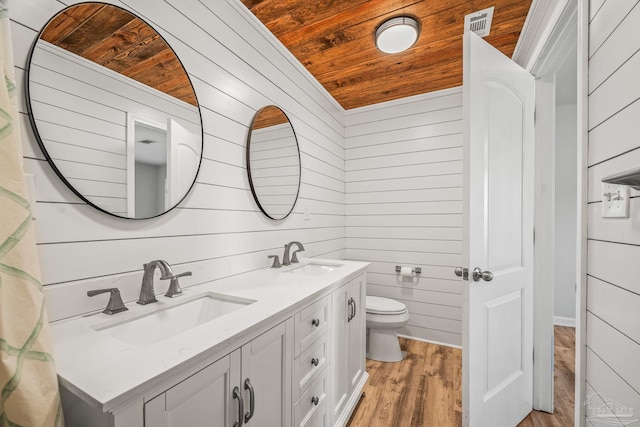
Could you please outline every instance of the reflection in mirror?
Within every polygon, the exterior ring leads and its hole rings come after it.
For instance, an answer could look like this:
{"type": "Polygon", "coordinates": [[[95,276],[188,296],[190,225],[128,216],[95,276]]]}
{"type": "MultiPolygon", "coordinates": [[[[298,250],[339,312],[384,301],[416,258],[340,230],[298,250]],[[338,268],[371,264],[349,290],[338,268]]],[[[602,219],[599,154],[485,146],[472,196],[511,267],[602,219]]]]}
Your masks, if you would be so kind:
{"type": "Polygon", "coordinates": [[[258,111],[255,116],[249,132],[247,151],[247,166],[251,188],[255,199],[261,209],[269,218],[278,220],[286,218],[292,211],[299,193],[301,167],[299,149],[294,130],[286,114],[279,108],[275,106],[267,106],[258,111]]]}
{"type": "Polygon", "coordinates": [[[157,216],[175,207],[187,194],[194,182],[200,165],[202,152],[202,124],[196,96],[188,76],[176,55],[163,38],[144,21],[122,8],[102,3],[80,3],[63,10],[48,22],[33,45],[28,63],[26,88],[30,119],[43,152],[58,175],[80,197],[94,207],[116,216],[139,219],[157,216]]]}
{"type": "Polygon", "coordinates": [[[128,200],[132,200],[134,207],[129,207],[129,211],[133,210],[137,216],[149,217],[165,210],[168,200],[165,193],[167,174],[167,128],[160,123],[156,124],[138,119],[133,119],[134,138],[135,142],[133,145],[134,153],[131,157],[134,165],[127,165],[128,172],[133,174],[135,185],[132,189],[132,194],[128,194],[128,200]]]}

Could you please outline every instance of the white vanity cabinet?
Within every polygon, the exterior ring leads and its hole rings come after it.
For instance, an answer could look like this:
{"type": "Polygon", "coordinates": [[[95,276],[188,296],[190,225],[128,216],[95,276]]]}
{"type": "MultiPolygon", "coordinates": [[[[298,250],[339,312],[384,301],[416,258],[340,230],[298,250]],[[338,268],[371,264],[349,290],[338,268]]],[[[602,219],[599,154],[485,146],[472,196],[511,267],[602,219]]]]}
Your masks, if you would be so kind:
{"type": "MultiPolygon", "coordinates": [[[[131,305],[128,316],[108,320],[103,313],[66,320],[54,326],[63,408],[67,427],[344,427],[354,409],[368,375],[365,370],[365,263],[343,260],[340,265],[326,262],[339,272],[323,271],[323,275],[295,275],[287,271],[259,270],[190,289],[194,300],[200,295],[214,295],[254,301],[244,307],[147,347],[138,347],[104,332],[105,326],[115,322],[134,322],[154,312],[154,307],[131,305]],[[85,366],[78,363],[79,356],[92,362],[85,366]]],[[[164,312],[180,306],[181,300],[162,301],[164,312]]]]}
{"type": "Polygon", "coordinates": [[[365,373],[366,329],[366,313],[365,306],[366,284],[365,275],[361,275],[332,292],[331,335],[331,355],[332,363],[330,381],[330,403],[332,426],[345,426],[352,411],[359,399],[362,388],[367,377],[365,373]]]}
{"type": "Polygon", "coordinates": [[[292,320],[289,319],[259,336],[235,351],[210,365],[146,403],[144,409],[144,427],[209,427],[243,425],[249,427],[275,426],[291,427],[291,396],[292,320]],[[240,414],[240,400],[242,400],[242,414],[240,414]],[[242,415],[242,423],[238,422],[242,415]]]}

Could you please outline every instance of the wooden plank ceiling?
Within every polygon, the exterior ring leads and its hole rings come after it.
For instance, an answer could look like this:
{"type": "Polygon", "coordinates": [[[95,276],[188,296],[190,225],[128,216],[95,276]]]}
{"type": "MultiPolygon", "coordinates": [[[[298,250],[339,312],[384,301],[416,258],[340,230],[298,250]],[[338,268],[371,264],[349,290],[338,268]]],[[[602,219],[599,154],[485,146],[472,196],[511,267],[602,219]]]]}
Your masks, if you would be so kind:
{"type": "Polygon", "coordinates": [[[96,63],[184,101],[197,107],[196,97],[188,77],[182,65],[171,48],[157,32],[143,21],[123,9],[101,3],[82,3],[65,10],[52,19],[43,32],[40,38],[96,63]]]}
{"type": "Polygon", "coordinates": [[[495,10],[490,34],[484,39],[508,56],[512,56],[532,0],[274,0],[242,0],[245,5],[294,55],[345,109],[349,109],[462,85],[462,39],[465,15],[493,6],[495,10]],[[399,15],[409,15],[419,19],[422,29],[416,45],[404,52],[390,55],[378,51],[375,46],[374,36],[377,26],[387,19],[399,15]]]}

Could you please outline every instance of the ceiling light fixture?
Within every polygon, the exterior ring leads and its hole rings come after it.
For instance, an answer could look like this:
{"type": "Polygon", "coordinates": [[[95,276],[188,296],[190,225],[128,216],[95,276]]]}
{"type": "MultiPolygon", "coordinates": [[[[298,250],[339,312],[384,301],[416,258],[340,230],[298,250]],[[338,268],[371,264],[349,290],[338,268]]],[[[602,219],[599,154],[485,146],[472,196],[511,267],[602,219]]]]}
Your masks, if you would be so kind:
{"type": "Polygon", "coordinates": [[[376,30],[375,38],[376,40],[376,47],[381,51],[385,53],[396,53],[404,51],[410,48],[417,41],[420,30],[418,21],[412,17],[406,16],[399,16],[390,19],[380,24],[376,30]]]}

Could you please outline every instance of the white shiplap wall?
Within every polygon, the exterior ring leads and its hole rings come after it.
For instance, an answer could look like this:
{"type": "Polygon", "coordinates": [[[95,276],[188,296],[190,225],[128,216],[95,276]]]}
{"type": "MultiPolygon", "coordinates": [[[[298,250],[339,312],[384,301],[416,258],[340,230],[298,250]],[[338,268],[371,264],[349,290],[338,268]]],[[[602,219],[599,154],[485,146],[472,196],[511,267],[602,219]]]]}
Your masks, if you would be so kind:
{"type": "Polygon", "coordinates": [[[371,262],[367,277],[367,294],[394,298],[406,304],[410,313],[408,325],[398,332],[416,338],[461,346],[462,282],[454,276],[454,268],[462,263],[462,92],[460,88],[448,90],[347,111],[345,118],[345,151],[347,200],[346,211],[347,258],[371,262]],[[422,268],[422,275],[413,279],[402,278],[395,273],[395,265],[422,268]]]}
{"type": "MultiPolygon", "coordinates": [[[[640,78],[640,2],[636,0],[591,0],[589,31],[589,137],[588,202],[587,333],[586,370],[587,396],[597,393],[626,408],[633,408],[636,420],[640,404],[640,290],[638,261],[640,253],[640,192],[631,189],[630,219],[603,219],[601,215],[601,178],[607,175],[640,166],[640,78]]],[[[616,425],[626,425],[624,418],[618,417],[616,425]]],[[[591,404],[592,409],[600,405],[600,402],[591,404]]],[[[588,420],[589,425],[599,425],[595,418],[592,424],[588,420]]],[[[591,415],[587,407],[587,419],[591,415]]]]}
{"type": "MultiPolygon", "coordinates": [[[[118,286],[126,302],[137,299],[142,276],[142,264],[153,259],[164,258],[179,272],[190,270],[194,275],[183,279],[184,287],[267,266],[267,254],[282,253],[283,245],[292,240],[304,241],[307,256],[345,258],[344,128],[343,111],[295,61],[264,28],[254,25],[255,20],[237,0],[200,1],[196,0],[125,0],[112,2],[139,14],[167,39],[191,76],[202,111],[204,130],[204,158],[195,186],[178,208],[156,219],[131,221],[108,216],[84,204],[62,184],[44,159],[29,127],[23,98],[21,103],[26,171],[35,175],[37,205],[35,209],[38,246],[50,317],[54,320],[103,308],[104,298],[87,298],[86,291],[93,288],[118,286]],[[256,110],[268,104],[278,105],[287,113],[296,132],[301,150],[302,176],[300,198],[292,215],[284,221],[274,222],[264,217],[253,200],[246,174],[245,145],[248,127],[256,110]],[[310,220],[304,220],[304,209],[310,211],[310,220]]],[[[38,31],[51,16],[73,1],[37,0],[9,0],[16,70],[21,86],[28,50],[38,31]]],[[[160,282],[156,288],[159,293],[166,284],[160,282]]]]}

